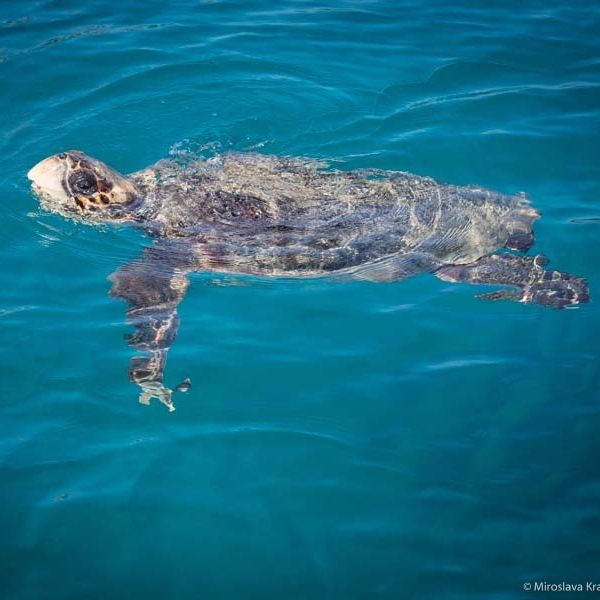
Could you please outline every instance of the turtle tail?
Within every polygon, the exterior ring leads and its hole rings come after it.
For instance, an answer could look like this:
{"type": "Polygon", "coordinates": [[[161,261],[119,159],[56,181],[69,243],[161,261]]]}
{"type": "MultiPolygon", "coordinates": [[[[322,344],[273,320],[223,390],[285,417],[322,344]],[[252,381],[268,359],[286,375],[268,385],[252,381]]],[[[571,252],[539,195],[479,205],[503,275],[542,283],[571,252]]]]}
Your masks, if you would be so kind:
{"type": "Polygon", "coordinates": [[[524,195],[520,195],[517,199],[517,209],[509,222],[509,229],[511,232],[504,246],[509,249],[521,252],[525,252],[530,249],[534,242],[534,237],[532,229],[535,221],[540,218],[540,212],[530,205],[528,197],[524,195]]]}

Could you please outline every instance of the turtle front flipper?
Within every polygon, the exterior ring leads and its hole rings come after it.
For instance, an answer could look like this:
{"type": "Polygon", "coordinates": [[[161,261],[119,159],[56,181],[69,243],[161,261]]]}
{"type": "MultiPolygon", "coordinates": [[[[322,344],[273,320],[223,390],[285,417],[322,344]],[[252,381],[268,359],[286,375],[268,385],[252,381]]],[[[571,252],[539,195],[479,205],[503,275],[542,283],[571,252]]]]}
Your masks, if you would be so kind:
{"type": "Polygon", "coordinates": [[[486,256],[471,264],[443,266],[434,273],[444,281],[508,285],[515,289],[503,290],[481,295],[480,297],[494,300],[503,299],[510,299],[526,303],[534,303],[555,308],[560,308],[590,302],[589,289],[585,279],[563,272],[545,268],[549,261],[541,255],[533,256],[518,256],[506,253],[486,256]]]}
{"type": "Polygon", "coordinates": [[[129,306],[127,313],[128,320],[134,327],[135,331],[126,337],[129,344],[146,354],[136,356],[131,359],[129,371],[129,379],[141,387],[140,402],[149,405],[151,398],[157,398],[168,407],[169,411],[175,410],[172,400],[172,390],[163,385],[163,374],[168,350],[177,335],[179,320],[176,309],[178,304],[184,296],[189,283],[187,278],[189,255],[188,249],[175,244],[168,244],[146,249],[142,257],[124,265],[108,278],[114,283],[109,295],[125,300],[129,306]]]}

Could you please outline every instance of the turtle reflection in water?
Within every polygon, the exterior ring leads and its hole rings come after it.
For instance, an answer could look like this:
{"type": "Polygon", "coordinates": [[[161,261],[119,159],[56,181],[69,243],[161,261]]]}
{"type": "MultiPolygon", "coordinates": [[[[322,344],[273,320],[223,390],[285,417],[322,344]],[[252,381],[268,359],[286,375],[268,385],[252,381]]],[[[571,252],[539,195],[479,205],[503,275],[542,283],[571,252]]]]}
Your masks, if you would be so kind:
{"type": "MultiPolygon", "coordinates": [[[[479,188],[443,185],[430,178],[399,172],[364,170],[345,172],[324,169],[322,164],[306,160],[253,154],[225,154],[210,160],[194,160],[183,166],[172,160],[163,160],[144,170],[125,176],[81,152],[71,151],[45,158],[27,173],[43,208],[86,223],[128,223],[145,231],[154,241],[140,258],[120,267],[112,276],[112,295],[129,303],[128,317],[135,329],[128,342],[145,354],[131,359],[129,378],[143,388],[139,399],[146,404],[155,396],[173,410],[172,391],[162,383],[166,354],[178,330],[177,306],[186,292],[189,272],[209,271],[266,276],[351,278],[382,282],[396,281],[418,273],[430,272],[446,281],[507,285],[485,296],[494,299],[508,299],[560,308],[590,301],[585,279],[547,268],[548,261],[542,256],[525,256],[505,251],[526,252],[533,243],[532,224],[540,215],[522,195],[508,196],[479,188]]],[[[188,389],[189,383],[183,382],[179,389],[188,389]]]]}

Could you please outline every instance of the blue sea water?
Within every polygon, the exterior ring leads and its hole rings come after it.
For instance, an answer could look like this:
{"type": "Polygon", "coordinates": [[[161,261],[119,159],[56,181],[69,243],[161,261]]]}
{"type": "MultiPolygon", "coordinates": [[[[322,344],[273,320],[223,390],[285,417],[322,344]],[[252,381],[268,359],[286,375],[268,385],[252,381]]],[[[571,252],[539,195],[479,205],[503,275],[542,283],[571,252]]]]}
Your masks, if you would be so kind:
{"type": "Polygon", "coordinates": [[[4,0],[0,7],[0,290],[0,595],[1,599],[174,598],[527,598],[526,583],[600,583],[600,168],[600,5],[581,2],[450,0],[243,1],[168,2],[42,0],[31,2],[4,0]],[[190,375],[193,389],[176,397],[177,412],[138,405],[136,387],[128,382],[125,307],[108,296],[108,275],[139,252],[144,237],[128,229],[90,228],[41,213],[24,174],[38,159],[69,148],[79,148],[128,173],[170,155],[245,150],[328,159],[336,168],[374,167],[409,171],[457,184],[476,184],[507,193],[526,191],[541,213],[534,250],[549,256],[552,266],[588,278],[593,302],[570,311],[475,299],[483,286],[454,285],[426,275],[391,284],[280,281],[269,285],[250,279],[238,286],[197,274],[180,310],[182,326],[166,367],[168,384],[190,375]]]}

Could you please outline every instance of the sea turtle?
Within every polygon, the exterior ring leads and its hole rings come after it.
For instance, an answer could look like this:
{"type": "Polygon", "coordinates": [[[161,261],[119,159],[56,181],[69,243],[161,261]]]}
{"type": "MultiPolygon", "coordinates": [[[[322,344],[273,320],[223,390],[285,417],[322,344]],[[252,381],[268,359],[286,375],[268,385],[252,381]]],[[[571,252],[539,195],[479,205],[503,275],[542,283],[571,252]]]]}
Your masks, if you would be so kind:
{"type": "MultiPolygon", "coordinates": [[[[418,273],[429,272],[446,281],[509,285],[486,296],[493,299],[503,298],[560,308],[590,301],[585,279],[546,268],[548,261],[543,257],[510,253],[527,251],[533,243],[532,223],[540,216],[523,195],[504,195],[477,187],[443,185],[430,178],[400,172],[376,170],[338,171],[314,161],[249,153],[227,153],[208,160],[162,160],[147,169],[126,176],[79,151],[67,151],[42,160],[27,173],[43,208],[86,223],[129,223],[145,231],[154,241],[139,258],[119,268],[112,276],[112,295],[129,303],[128,318],[135,329],[128,342],[146,354],[131,358],[130,379],[141,386],[140,402],[147,403],[155,396],[173,410],[171,390],[162,384],[166,354],[178,331],[177,307],[188,286],[187,274],[196,271],[215,271],[263,276],[353,278],[375,281],[395,281],[418,273]]],[[[189,381],[178,386],[187,390],[189,381]]]]}

